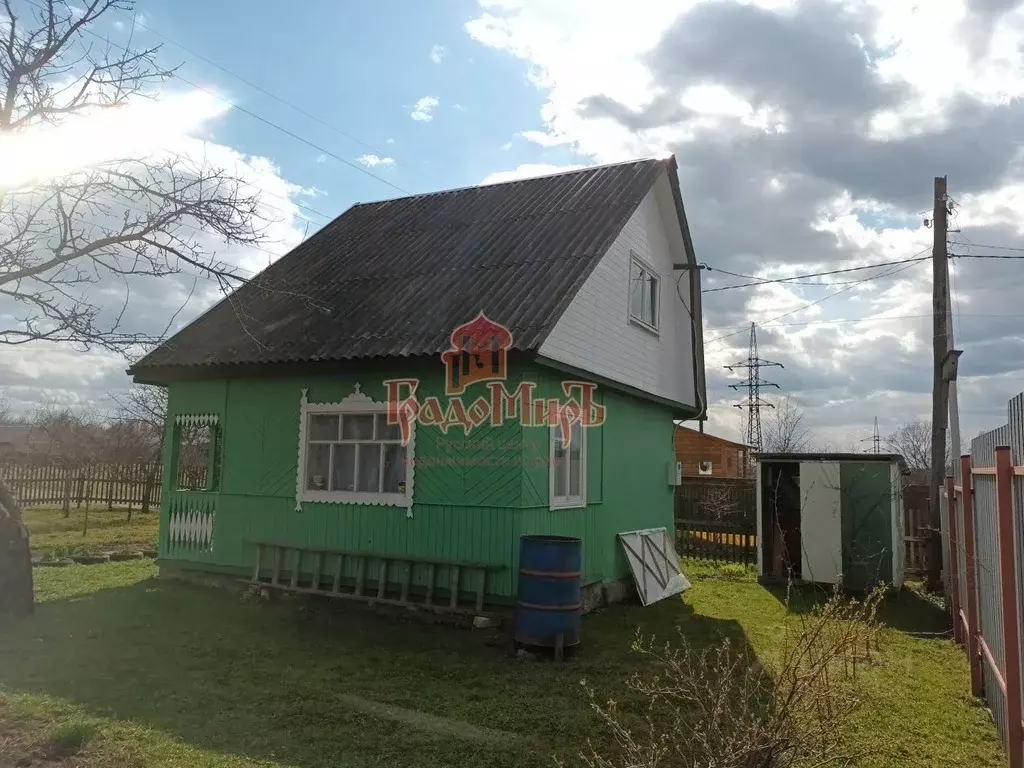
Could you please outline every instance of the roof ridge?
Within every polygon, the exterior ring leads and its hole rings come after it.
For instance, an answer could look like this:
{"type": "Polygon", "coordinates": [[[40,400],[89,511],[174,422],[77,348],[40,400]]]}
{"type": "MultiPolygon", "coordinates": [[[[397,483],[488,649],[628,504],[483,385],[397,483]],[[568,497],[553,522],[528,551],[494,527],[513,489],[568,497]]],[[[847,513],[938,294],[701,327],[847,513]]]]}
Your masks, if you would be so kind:
{"type": "Polygon", "coordinates": [[[354,203],[351,208],[375,205],[432,196],[436,196],[465,191],[472,189],[497,188],[514,184],[553,178],[574,174],[594,171],[626,165],[653,162],[667,162],[671,156],[667,157],[653,155],[643,157],[601,164],[586,166],[553,173],[512,179],[505,181],[487,184],[481,182],[464,186],[419,193],[391,198],[354,203]]]}

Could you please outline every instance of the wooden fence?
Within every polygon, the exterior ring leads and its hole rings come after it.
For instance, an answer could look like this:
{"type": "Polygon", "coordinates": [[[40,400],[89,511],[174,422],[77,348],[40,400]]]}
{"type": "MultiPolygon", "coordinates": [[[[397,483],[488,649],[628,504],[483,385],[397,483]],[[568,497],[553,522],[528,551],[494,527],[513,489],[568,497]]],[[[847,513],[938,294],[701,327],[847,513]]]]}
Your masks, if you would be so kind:
{"type": "Polygon", "coordinates": [[[160,464],[93,464],[74,467],[51,465],[36,466],[12,464],[0,465],[0,473],[22,506],[62,506],[65,510],[92,505],[106,505],[109,510],[116,506],[138,507],[145,511],[160,504],[162,473],[160,464]]]}
{"type": "Polygon", "coordinates": [[[676,487],[675,510],[678,549],[681,556],[717,562],[734,562],[749,565],[756,563],[756,482],[751,479],[702,478],[684,477],[681,485],[676,487]]]}
{"type": "Polygon", "coordinates": [[[931,515],[928,485],[908,485],[903,490],[904,514],[904,539],[906,572],[908,576],[920,578],[927,574],[929,557],[929,545],[939,533],[938,516],[931,515]]]}
{"type": "Polygon", "coordinates": [[[955,640],[964,646],[970,663],[972,694],[986,699],[1008,754],[1010,768],[1024,768],[1024,723],[1022,717],[1024,693],[1021,676],[1022,636],[1020,630],[1020,610],[1024,587],[1024,400],[1024,392],[1009,402],[1008,423],[971,441],[971,454],[963,456],[955,476],[947,477],[943,501],[948,522],[946,531],[949,566],[947,583],[952,609],[955,640]]]}

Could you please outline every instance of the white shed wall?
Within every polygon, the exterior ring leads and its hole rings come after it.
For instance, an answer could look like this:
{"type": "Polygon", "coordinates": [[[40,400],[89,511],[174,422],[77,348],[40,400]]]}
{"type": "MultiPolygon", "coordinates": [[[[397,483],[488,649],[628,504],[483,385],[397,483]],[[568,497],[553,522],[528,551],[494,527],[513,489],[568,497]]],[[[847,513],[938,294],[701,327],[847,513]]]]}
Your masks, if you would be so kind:
{"type": "Polygon", "coordinates": [[[839,584],[842,577],[842,534],[841,511],[840,465],[833,462],[801,462],[800,467],[801,527],[801,563],[803,580],[822,583],[839,584]]]}

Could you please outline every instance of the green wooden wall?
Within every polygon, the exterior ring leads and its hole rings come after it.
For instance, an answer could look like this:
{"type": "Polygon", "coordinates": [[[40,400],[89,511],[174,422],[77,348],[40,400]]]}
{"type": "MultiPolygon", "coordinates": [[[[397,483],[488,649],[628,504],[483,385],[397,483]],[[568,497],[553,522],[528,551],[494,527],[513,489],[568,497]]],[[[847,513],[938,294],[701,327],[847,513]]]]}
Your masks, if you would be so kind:
{"type": "Polygon", "coordinates": [[[892,538],[892,500],[894,491],[891,481],[891,465],[887,462],[844,462],[840,464],[843,587],[855,591],[868,591],[877,583],[892,582],[893,543],[892,538]]]}
{"type": "MultiPolygon", "coordinates": [[[[524,455],[527,459],[523,476],[523,507],[519,515],[515,538],[525,534],[541,534],[577,536],[583,539],[584,583],[616,580],[629,576],[629,569],[615,536],[619,532],[657,527],[674,530],[673,488],[668,485],[668,467],[674,460],[672,441],[673,423],[668,408],[615,391],[599,389],[597,399],[606,409],[606,423],[601,427],[587,429],[587,508],[549,510],[548,434],[546,429],[528,428],[523,430],[524,455]],[[543,461],[533,461],[532,457],[543,457],[543,461]]],[[[563,377],[559,372],[537,366],[532,376],[538,383],[538,397],[555,397],[561,392],[560,383],[563,377]]]]}
{"type": "MultiPolygon", "coordinates": [[[[241,572],[252,564],[254,539],[303,546],[361,550],[502,564],[506,567],[491,581],[488,592],[497,598],[514,596],[519,536],[528,532],[580,536],[584,543],[585,578],[588,582],[621,578],[629,573],[614,536],[618,531],[673,525],[672,489],[667,482],[667,468],[672,459],[672,420],[667,407],[608,390],[599,390],[599,400],[608,408],[605,426],[587,431],[587,508],[550,511],[548,497],[548,434],[545,428],[523,427],[517,422],[479,428],[466,437],[456,428],[443,435],[437,427],[416,426],[414,502],[410,519],[405,508],[372,505],[304,503],[300,512],[295,507],[301,389],[305,386],[309,402],[336,402],[351,394],[357,381],[364,393],[381,402],[386,396],[383,379],[418,375],[421,395],[444,395],[441,363],[431,361],[386,371],[316,376],[176,382],[170,386],[168,424],[181,414],[217,414],[220,487],[209,492],[173,490],[174,430],[169,428],[165,446],[164,499],[161,522],[161,558],[241,572]],[[211,546],[169,541],[168,528],[172,509],[215,511],[211,546]]],[[[562,375],[538,365],[514,368],[506,385],[510,391],[524,378],[539,382],[537,396],[558,396],[562,375]]],[[[483,384],[475,384],[466,393],[471,397],[487,392],[483,384]]],[[[414,583],[425,584],[425,573],[415,572],[414,583]]]]}

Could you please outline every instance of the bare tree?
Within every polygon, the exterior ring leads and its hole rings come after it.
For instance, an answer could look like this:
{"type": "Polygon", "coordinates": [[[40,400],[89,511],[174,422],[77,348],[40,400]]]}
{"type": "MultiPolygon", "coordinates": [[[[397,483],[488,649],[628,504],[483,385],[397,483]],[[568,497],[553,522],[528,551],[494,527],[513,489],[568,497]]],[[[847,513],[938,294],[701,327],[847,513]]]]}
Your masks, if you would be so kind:
{"type": "MultiPolygon", "coordinates": [[[[903,456],[909,468],[916,471],[928,471],[931,466],[931,421],[917,421],[902,423],[885,441],[890,450],[903,456]]],[[[951,471],[954,461],[958,459],[962,451],[962,446],[953,446],[951,442],[947,440],[946,449],[946,462],[947,472],[951,471]]]]}
{"type": "Polygon", "coordinates": [[[911,470],[927,470],[931,465],[931,425],[929,421],[906,422],[899,426],[892,434],[885,438],[885,442],[893,452],[902,455],[911,470]]]}
{"type": "MultiPolygon", "coordinates": [[[[156,484],[157,465],[160,459],[164,441],[168,398],[167,390],[161,387],[148,385],[137,385],[131,389],[121,394],[110,394],[111,398],[118,407],[116,419],[122,427],[131,429],[136,438],[134,446],[136,450],[141,450],[143,460],[149,464],[143,494],[141,508],[143,513],[149,512],[153,490],[156,484]]],[[[127,517],[131,520],[131,507],[127,517]]]]}
{"type": "MultiPolygon", "coordinates": [[[[0,343],[17,344],[46,340],[117,349],[151,339],[122,326],[132,281],[139,276],[158,277],[186,271],[216,280],[224,291],[240,280],[232,268],[206,250],[197,234],[208,233],[229,244],[253,244],[263,239],[263,224],[258,215],[258,195],[236,174],[206,161],[161,151],[149,156],[108,159],[55,178],[38,178],[0,189],[0,298],[18,319],[0,330],[0,343]],[[108,314],[92,297],[103,292],[90,290],[98,282],[124,286],[121,309],[108,314]]],[[[131,39],[121,48],[91,29],[104,15],[131,14],[132,0],[40,0],[15,7],[13,0],[1,0],[4,19],[0,20],[0,141],[12,142],[30,132],[124,106],[135,99],[155,96],[174,70],[158,63],[158,48],[133,49],[131,39]]],[[[17,504],[2,501],[12,495],[0,493],[0,615],[22,616],[31,605],[31,574],[22,567],[28,560],[28,541],[17,504]]]]}
{"type": "Polygon", "coordinates": [[[122,425],[130,425],[135,433],[139,450],[146,461],[155,461],[159,459],[163,444],[168,400],[166,388],[150,385],[137,385],[122,393],[110,393],[110,397],[117,407],[115,422],[122,425]]]}
{"type": "Polygon", "coordinates": [[[769,418],[763,423],[763,451],[767,453],[798,453],[809,449],[811,442],[809,429],[804,421],[804,412],[796,402],[790,398],[782,398],[774,409],[770,411],[769,418]]]}

